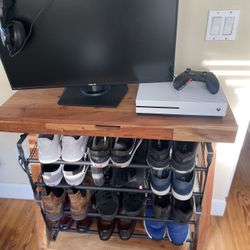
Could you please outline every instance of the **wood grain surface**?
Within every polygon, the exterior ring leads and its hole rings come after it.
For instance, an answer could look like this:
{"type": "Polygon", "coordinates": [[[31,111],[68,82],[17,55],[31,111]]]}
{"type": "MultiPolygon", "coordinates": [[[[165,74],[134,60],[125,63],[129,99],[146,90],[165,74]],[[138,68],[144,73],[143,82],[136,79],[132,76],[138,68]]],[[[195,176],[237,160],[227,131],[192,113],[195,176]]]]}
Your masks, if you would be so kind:
{"type": "Polygon", "coordinates": [[[144,115],[139,115],[135,113],[135,101],[137,90],[137,85],[130,86],[127,94],[117,108],[69,107],[71,106],[59,106],[57,102],[64,89],[25,90],[19,91],[12,96],[0,109],[0,131],[35,133],[46,133],[57,134],[103,136],[140,138],[151,139],[162,139],[183,140],[196,141],[219,142],[233,142],[236,136],[237,126],[235,119],[230,108],[228,108],[227,115],[223,118],[176,116],[144,115]]]}

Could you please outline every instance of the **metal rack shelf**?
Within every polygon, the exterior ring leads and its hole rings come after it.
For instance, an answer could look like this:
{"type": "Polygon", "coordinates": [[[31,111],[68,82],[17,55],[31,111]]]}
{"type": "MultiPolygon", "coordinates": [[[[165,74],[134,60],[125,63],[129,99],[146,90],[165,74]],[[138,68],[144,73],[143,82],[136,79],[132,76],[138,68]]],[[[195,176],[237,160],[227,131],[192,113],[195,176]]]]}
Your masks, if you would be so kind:
{"type": "MultiPolygon", "coordinates": [[[[190,243],[190,249],[192,249],[195,238],[197,234],[202,207],[202,202],[205,189],[206,185],[207,176],[211,162],[212,162],[213,154],[211,143],[201,143],[202,166],[195,166],[194,171],[196,172],[196,176],[198,180],[198,191],[193,192],[195,207],[194,215],[192,220],[188,223],[193,226],[194,230],[191,235],[191,238],[186,241],[190,243]]],[[[27,175],[34,193],[34,196],[39,204],[41,203],[41,196],[40,192],[41,188],[46,187],[45,183],[40,180],[34,182],[32,178],[32,170],[29,168],[30,164],[36,164],[40,163],[38,159],[34,157],[37,149],[37,145],[34,146],[29,157],[25,157],[23,146],[23,142],[24,142],[28,135],[23,133],[17,143],[17,147],[19,154],[19,163],[20,165],[27,175]]],[[[145,189],[136,188],[105,186],[81,185],[73,187],[77,189],[100,190],[112,191],[117,192],[127,192],[138,193],[151,194],[153,193],[151,189],[143,188],[145,189]]],[[[96,230],[79,231],[77,228],[63,229],[59,227],[51,227],[48,225],[46,217],[43,211],[41,206],[41,211],[49,232],[51,233],[51,239],[55,240],[59,231],[79,233],[86,234],[98,234],[98,231],[96,230]]],[[[130,216],[118,214],[114,218],[121,219],[125,219],[143,221],[143,220],[158,221],[165,221],[163,222],[174,221],[167,219],[159,219],[151,217],[141,216],[130,216]]],[[[55,161],[56,164],[79,165],[91,165],[91,161],[66,162],[62,160],[55,161]]],[[[151,168],[147,165],[139,164],[130,164],[128,168],[143,168],[147,169],[151,168]]],[[[64,181],[63,181],[55,187],[59,188],[68,189],[73,188],[64,181]]],[[[148,238],[147,234],[140,234],[134,233],[131,237],[140,238],[148,238]]],[[[87,215],[94,218],[101,217],[97,212],[89,212],[87,215]]],[[[114,232],[111,236],[117,236],[120,234],[118,232],[114,232]]],[[[69,216],[70,212],[69,211],[65,211],[64,214],[69,216]]],[[[116,167],[109,163],[109,167],[116,167]]]]}

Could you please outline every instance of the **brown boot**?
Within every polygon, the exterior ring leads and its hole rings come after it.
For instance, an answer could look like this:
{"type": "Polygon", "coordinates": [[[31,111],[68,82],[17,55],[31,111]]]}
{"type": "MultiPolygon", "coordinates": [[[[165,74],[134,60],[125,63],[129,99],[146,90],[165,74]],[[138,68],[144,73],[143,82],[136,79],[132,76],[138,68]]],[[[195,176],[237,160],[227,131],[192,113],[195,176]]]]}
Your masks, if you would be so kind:
{"type": "Polygon", "coordinates": [[[69,199],[70,199],[70,210],[72,218],[76,221],[78,221],[82,220],[87,217],[87,212],[91,196],[91,194],[90,190],[84,190],[68,189],[67,191],[69,199]]]}
{"type": "Polygon", "coordinates": [[[46,214],[47,219],[53,222],[60,220],[63,215],[63,205],[65,198],[65,194],[66,196],[64,189],[42,189],[42,193],[41,191],[42,197],[42,202],[45,214],[46,214]]]}

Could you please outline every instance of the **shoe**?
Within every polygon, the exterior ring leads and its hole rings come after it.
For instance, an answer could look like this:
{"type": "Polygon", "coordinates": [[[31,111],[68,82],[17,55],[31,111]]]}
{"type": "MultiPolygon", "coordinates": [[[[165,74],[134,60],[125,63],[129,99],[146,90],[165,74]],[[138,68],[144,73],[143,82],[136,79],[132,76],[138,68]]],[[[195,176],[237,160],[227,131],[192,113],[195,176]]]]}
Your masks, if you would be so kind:
{"type": "MultiPolygon", "coordinates": [[[[159,221],[155,221],[145,220],[143,221],[145,230],[147,234],[150,239],[158,240],[162,240],[165,238],[166,234],[166,222],[159,221]]],[[[145,211],[145,216],[150,217],[154,217],[153,208],[151,202],[151,200],[148,200],[147,203],[145,211]]]]}
{"type": "Polygon", "coordinates": [[[147,163],[146,164],[146,159],[148,148],[148,144],[149,140],[144,139],[140,145],[135,153],[133,158],[132,160],[132,164],[139,164],[146,165],[147,163]]]}
{"type": "MultiPolygon", "coordinates": [[[[145,195],[143,194],[123,193],[122,206],[121,215],[134,216],[138,216],[144,207],[145,195]]],[[[117,224],[118,228],[119,235],[122,240],[128,240],[132,235],[134,231],[136,224],[136,220],[123,219],[119,219],[117,224]]]]}
{"type": "Polygon", "coordinates": [[[82,159],[86,151],[88,141],[89,137],[87,136],[62,136],[62,159],[65,161],[70,162],[74,162],[78,161],[82,159]]]}
{"type": "Polygon", "coordinates": [[[83,181],[86,175],[88,168],[88,166],[80,165],[64,165],[62,170],[65,181],[71,186],[75,186],[80,185],[83,181]]]}
{"type": "Polygon", "coordinates": [[[159,219],[169,219],[171,211],[171,197],[169,194],[164,196],[159,196],[153,195],[152,199],[152,203],[154,216],[155,217],[159,219]]]}
{"type": "Polygon", "coordinates": [[[60,220],[59,225],[60,229],[65,230],[69,229],[72,225],[74,221],[73,220],[71,216],[70,215],[67,215],[63,216],[60,220]]]}
{"type": "Polygon", "coordinates": [[[142,143],[143,139],[137,139],[119,138],[113,138],[111,144],[111,160],[114,166],[121,168],[123,168],[128,167],[132,160],[134,155],[136,152],[141,143],[142,143]]]}
{"type": "Polygon", "coordinates": [[[158,171],[164,171],[164,170],[169,168],[170,166],[170,159],[171,155],[172,141],[162,140],[149,140],[148,145],[148,150],[146,159],[147,163],[153,170],[158,171]]]}
{"type": "Polygon", "coordinates": [[[44,164],[47,164],[52,163],[56,161],[60,158],[61,154],[61,148],[60,139],[60,135],[53,135],[43,134],[39,134],[37,137],[38,153],[38,157],[40,162],[44,164]]]}
{"type": "Polygon", "coordinates": [[[86,232],[89,228],[92,222],[92,219],[89,217],[84,218],[83,220],[77,221],[76,225],[78,233],[79,232],[86,232]]]}
{"type": "Polygon", "coordinates": [[[63,165],[55,164],[41,164],[41,167],[43,180],[46,185],[51,187],[54,186],[58,185],[61,181],[63,177],[63,175],[62,171],[63,165]]]}
{"type": "Polygon", "coordinates": [[[161,196],[166,195],[170,192],[171,186],[171,175],[170,162],[170,158],[172,143],[171,141],[161,140],[149,140],[148,144],[148,148],[147,157],[146,156],[147,163],[150,167],[150,182],[151,190],[152,190],[154,194],[161,196]]]}
{"type": "Polygon", "coordinates": [[[194,169],[195,165],[196,157],[196,152],[198,144],[197,142],[179,142],[177,141],[173,143],[173,151],[172,155],[171,166],[176,172],[184,174],[185,173],[190,172],[194,169]]]}
{"type": "Polygon", "coordinates": [[[91,174],[95,185],[98,186],[103,186],[105,182],[104,171],[105,170],[101,168],[97,168],[93,166],[91,166],[91,174]]]}
{"type": "Polygon", "coordinates": [[[91,162],[93,166],[94,167],[98,168],[102,168],[106,167],[109,163],[110,159],[110,138],[106,137],[92,137],[90,141],[89,156],[91,162]]]}
{"type": "Polygon", "coordinates": [[[113,220],[117,214],[118,212],[119,204],[119,200],[117,195],[115,192],[107,191],[97,191],[96,194],[96,208],[98,211],[100,215],[103,220],[113,220]]]}
{"type": "Polygon", "coordinates": [[[62,218],[63,214],[63,206],[65,198],[65,194],[66,196],[64,189],[56,188],[53,189],[49,188],[43,188],[41,192],[42,202],[43,208],[46,215],[47,219],[53,222],[58,221],[62,218]]]}
{"type": "Polygon", "coordinates": [[[170,192],[171,188],[171,177],[172,173],[171,169],[165,169],[163,174],[161,171],[156,172],[151,170],[153,169],[150,169],[150,186],[153,193],[157,195],[162,196],[166,195],[170,192]],[[157,174],[157,175],[154,174],[158,173],[157,174]]]}
{"type": "Polygon", "coordinates": [[[179,200],[178,200],[173,197],[172,208],[173,214],[173,218],[176,223],[181,224],[187,224],[190,220],[192,216],[193,213],[194,203],[193,197],[192,197],[188,200],[183,201],[179,200]]]}
{"type": "Polygon", "coordinates": [[[109,240],[112,235],[113,232],[115,227],[115,222],[114,218],[113,220],[105,220],[101,218],[97,218],[97,225],[99,236],[100,239],[103,240],[109,240]]]}
{"type": "Polygon", "coordinates": [[[71,189],[67,189],[68,196],[70,200],[70,210],[72,218],[76,221],[80,221],[86,218],[89,205],[90,204],[91,194],[90,190],[81,190],[71,189]]]}
{"type": "Polygon", "coordinates": [[[188,238],[188,237],[190,233],[190,228],[189,224],[179,224],[175,222],[167,222],[167,234],[169,241],[176,245],[181,245],[185,243],[188,238]]]}
{"type": "Polygon", "coordinates": [[[195,178],[195,173],[194,171],[183,174],[173,171],[172,174],[172,193],[175,198],[179,200],[187,200],[191,198],[193,193],[194,184],[195,178]]]}

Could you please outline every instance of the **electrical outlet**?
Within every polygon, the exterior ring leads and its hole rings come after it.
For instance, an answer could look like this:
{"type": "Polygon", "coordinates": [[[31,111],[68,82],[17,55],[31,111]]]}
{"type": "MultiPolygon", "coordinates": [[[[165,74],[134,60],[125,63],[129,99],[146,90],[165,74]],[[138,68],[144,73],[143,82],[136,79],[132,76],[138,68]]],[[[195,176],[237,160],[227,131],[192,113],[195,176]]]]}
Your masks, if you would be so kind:
{"type": "Polygon", "coordinates": [[[240,12],[239,10],[229,10],[227,11],[209,11],[208,21],[206,35],[206,40],[235,40],[239,22],[240,12]]]}

